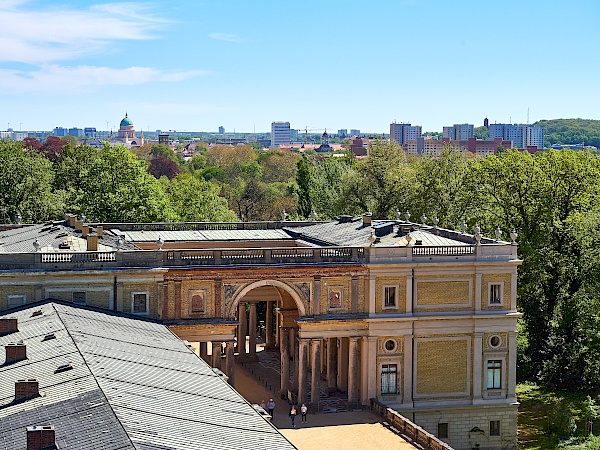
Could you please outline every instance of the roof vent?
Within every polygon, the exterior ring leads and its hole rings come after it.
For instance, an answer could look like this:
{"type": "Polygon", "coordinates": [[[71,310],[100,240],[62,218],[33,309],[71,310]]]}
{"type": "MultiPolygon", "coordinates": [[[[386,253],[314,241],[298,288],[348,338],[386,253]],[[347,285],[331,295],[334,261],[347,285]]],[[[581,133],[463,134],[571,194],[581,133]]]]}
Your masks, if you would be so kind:
{"type": "Polygon", "coordinates": [[[422,240],[418,240],[418,239],[416,240],[414,245],[423,245],[423,244],[422,240]]]}
{"type": "Polygon", "coordinates": [[[371,226],[372,222],[372,215],[371,211],[367,211],[367,212],[363,214],[362,218],[363,222],[363,226],[368,227],[366,226],[371,226]]]}
{"type": "Polygon", "coordinates": [[[17,380],[15,383],[15,401],[22,401],[39,396],[39,382],[35,379],[25,379],[21,380],[17,380]]]}
{"type": "Polygon", "coordinates": [[[53,426],[27,426],[27,450],[52,450],[57,449],[55,439],[55,430],[53,426]]]}
{"type": "Polygon", "coordinates": [[[33,312],[30,317],[34,317],[41,316],[43,314],[42,311],[43,310],[37,310],[33,312]]]}
{"type": "Polygon", "coordinates": [[[17,320],[16,318],[3,318],[1,319],[0,320],[0,336],[6,335],[18,331],[17,320]]]}
{"type": "Polygon", "coordinates": [[[6,344],[5,348],[6,354],[5,364],[15,363],[22,360],[27,359],[26,350],[26,345],[21,342],[19,343],[12,343],[6,344]]]}
{"type": "Polygon", "coordinates": [[[46,341],[54,339],[56,339],[56,337],[55,333],[48,333],[50,334],[46,334],[42,340],[42,341],[46,341]]]}
{"type": "Polygon", "coordinates": [[[341,215],[339,218],[339,223],[347,223],[352,222],[353,218],[353,216],[351,215],[341,215]]]}
{"type": "Polygon", "coordinates": [[[73,369],[73,367],[71,363],[67,363],[69,364],[63,364],[59,366],[58,367],[54,372],[56,374],[64,372],[73,369]]]}
{"type": "Polygon", "coordinates": [[[379,223],[373,226],[374,231],[376,237],[382,237],[390,234],[393,233],[394,222],[385,222],[383,223],[379,223]]]}

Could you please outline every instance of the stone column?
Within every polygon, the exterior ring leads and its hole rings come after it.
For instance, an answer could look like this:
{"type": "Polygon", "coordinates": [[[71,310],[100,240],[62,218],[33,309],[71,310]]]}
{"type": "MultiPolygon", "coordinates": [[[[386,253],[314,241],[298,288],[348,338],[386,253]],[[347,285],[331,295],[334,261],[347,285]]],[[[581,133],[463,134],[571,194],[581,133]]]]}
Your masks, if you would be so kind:
{"type": "Polygon", "coordinates": [[[215,368],[221,369],[221,344],[222,343],[213,341],[212,344],[212,367],[215,368]]]}
{"type": "Polygon", "coordinates": [[[330,393],[337,391],[337,363],[338,359],[337,350],[337,338],[329,338],[327,345],[327,369],[328,389],[330,393]]]}
{"type": "Polygon", "coordinates": [[[234,341],[227,341],[226,344],[226,374],[228,377],[228,381],[230,385],[234,385],[235,366],[234,353],[234,341]]]}
{"type": "Polygon", "coordinates": [[[356,402],[358,401],[359,371],[359,357],[358,353],[359,337],[350,337],[349,348],[349,357],[348,380],[348,399],[349,403],[356,402]]]}
{"type": "Polygon", "coordinates": [[[475,292],[475,311],[477,312],[481,311],[482,303],[482,274],[480,273],[476,273],[475,292]]]}
{"type": "Polygon", "coordinates": [[[359,295],[358,288],[359,285],[358,280],[358,276],[352,276],[351,283],[351,312],[354,314],[358,313],[358,293],[359,295]]]}
{"type": "Polygon", "coordinates": [[[299,344],[299,369],[298,373],[299,377],[298,388],[298,403],[307,403],[308,385],[308,359],[309,339],[300,339],[299,344]]]}
{"type": "Polygon", "coordinates": [[[403,404],[412,407],[413,403],[413,334],[408,334],[404,335],[403,344],[403,350],[404,354],[403,359],[403,404]]]}
{"type": "Polygon", "coordinates": [[[311,404],[318,406],[320,388],[319,390],[320,375],[321,343],[321,339],[311,339],[312,349],[312,366],[311,389],[311,404]]]}
{"type": "Polygon", "coordinates": [[[474,404],[482,400],[482,383],[483,377],[482,373],[483,369],[483,332],[475,332],[474,335],[473,362],[473,402],[474,404]]]}
{"type": "Polygon", "coordinates": [[[208,357],[207,348],[207,342],[199,342],[199,354],[202,359],[208,363],[210,363],[210,361],[208,357]]]}
{"type": "Polygon", "coordinates": [[[289,336],[290,354],[293,360],[293,364],[292,371],[293,372],[292,379],[292,390],[297,392],[299,379],[298,373],[299,369],[298,358],[298,353],[299,353],[297,341],[297,332],[296,328],[291,327],[290,330],[289,336]]]}
{"type": "Polygon", "coordinates": [[[282,397],[287,396],[287,391],[289,387],[289,347],[288,343],[289,333],[287,328],[280,327],[280,351],[281,367],[280,390],[280,394],[282,397]]]}
{"type": "Polygon", "coordinates": [[[174,284],[175,290],[174,294],[175,314],[175,319],[181,319],[182,317],[182,281],[180,280],[175,280],[174,284]]]}
{"type": "Polygon", "coordinates": [[[517,346],[516,341],[517,337],[517,333],[513,331],[508,333],[508,345],[509,349],[508,360],[508,364],[507,371],[508,369],[507,384],[507,398],[515,403],[517,401],[516,396],[516,376],[517,354],[517,346]]]}
{"type": "Polygon", "coordinates": [[[252,360],[256,360],[256,340],[257,318],[257,313],[256,302],[251,302],[250,305],[249,333],[249,356],[252,360]]]}
{"type": "Polygon", "coordinates": [[[274,347],[273,332],[273,301],[267,301],[266,320],[266,331],[265,329],[266,335],[265,339],[266,349],[274,347]]]}
{"type": "Polygon", "coordinates": [[[406,313],[412,313],[413,301],[413,279],[412,275],[407,275],[406,278],[406,288],[405,295],[406,299],[405,304],[405,309],[406,313]]]}
{"type": "Polygon", "coordinates": [[[338,388],[343,391],[347,391],[348,385],[348,350],[349,338],[345,337],[339,337],[338,356],[338,363],[337,367],[338,377],[338,388]]]}
{"type": "Polygon", "coordinates": [[[240,302],[238,306],[238,320],[240,324],[238,328],[238,357],[240,360],[244,360],[246,356],[246,328],[247,324],[246,311],[246,306],[245,302],[240,302]]]}
{"type": "Polygon", "coordinates": [[[321,285],[321,278],[315,276],[313,286],[313,301],[311,302],[312,310],[312,315],[314,316],[320,314],[320,307],[321,285]]]}

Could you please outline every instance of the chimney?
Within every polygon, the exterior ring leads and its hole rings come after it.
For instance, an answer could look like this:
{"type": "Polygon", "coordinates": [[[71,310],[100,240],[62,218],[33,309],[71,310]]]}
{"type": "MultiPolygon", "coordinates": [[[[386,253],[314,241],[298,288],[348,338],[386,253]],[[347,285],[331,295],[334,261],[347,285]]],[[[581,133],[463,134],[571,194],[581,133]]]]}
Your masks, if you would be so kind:
{"type": "Polygon", "coordinates": [[[96,228],[96,234],[99,236],[97,237],[102,237],[103,235],[103,227],[102,225],[98,225],[96,228]]]}
{"type": "Polygon", "coordinates": [[[368,227],[366,226],[371,226],[372,222],[372,214],[369,210],[368,212],[364,213],[362,217],[363,219],[363,226],[368,227]]]}
{"type": "Polygon", "coordinates": [[[73,227],[75,226],[75,222],[77,218],[77,216],[73,214],[68,214],[68,226],[73,227]]]}
{"type": "Polygon", "coordinates": [[[52,450],[57,448],[55,441],[56,440],[54,426],[27,426],[27,450],[52,450]]]}
{"type": "Polygon", "coordinates": [[[27,359],[26,349],[26,345],[22,343],[10,343],[5,345],[6,355],[5,364],[8,364],[16,362],[27,359]]]}
{"type": "Polygon", "coordinates": [[[0,336],[6,335],[18,331],[17,323],[17,319],[15,318],[4,318],[0,319],[0,336]]]}
{"type": "Polygon", "coordinates": [[[89,235],[90,231],[90,227],[88,225],[84,224],[82,228],[82,237],[87,237],[89,235]]]}
{"type": "Polygon", "coordinates": [[[76,231],[82,231],[84,221],[82,220],[75,219],[74,226],[76,231]]]}
{"type": "Polygon", "coordinates": [[[21,401],[40,396],[39,395],[39,382],[35,379],[25,379],[23,380],[17,380],[15,383],[15,401],[21,401]]]}
{"type": "Polygon", "coordinates": [[[98,251],[98,235],[96,234],[91,234],[87,236],[87,251],[98,251]]]}

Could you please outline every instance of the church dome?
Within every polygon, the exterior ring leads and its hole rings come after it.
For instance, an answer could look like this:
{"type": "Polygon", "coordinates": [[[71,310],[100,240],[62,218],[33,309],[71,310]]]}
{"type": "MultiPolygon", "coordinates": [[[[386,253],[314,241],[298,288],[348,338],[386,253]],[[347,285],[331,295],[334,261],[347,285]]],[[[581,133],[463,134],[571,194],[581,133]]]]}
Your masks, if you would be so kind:
{"type": "Polygon", "coordinates": [[[125,118],[124,117],[120,123],[121,128],[122,127],[133,126],[133,123],[131,119],[129,118],[128,117],[127,112],[125,118]]]}

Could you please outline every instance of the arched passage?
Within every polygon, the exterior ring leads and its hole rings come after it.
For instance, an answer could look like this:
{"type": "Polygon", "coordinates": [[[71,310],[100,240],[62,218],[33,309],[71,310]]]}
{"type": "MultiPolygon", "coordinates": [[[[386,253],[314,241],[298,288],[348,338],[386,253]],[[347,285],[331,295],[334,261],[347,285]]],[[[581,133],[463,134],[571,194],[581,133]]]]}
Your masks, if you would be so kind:
{"type": "Polygon", "coordinates": [[[235,319],[239,303],[244,296],[254,289],[265,286],[272,286],[284,290],[294,301],[298,310],[299,317],[306,315],[306,309],[304,303],[296,291],[286,283],[276,280],[260,280],[249,284],[236,293],[227,311],[227,317],[231,319],[235,319]]]}

